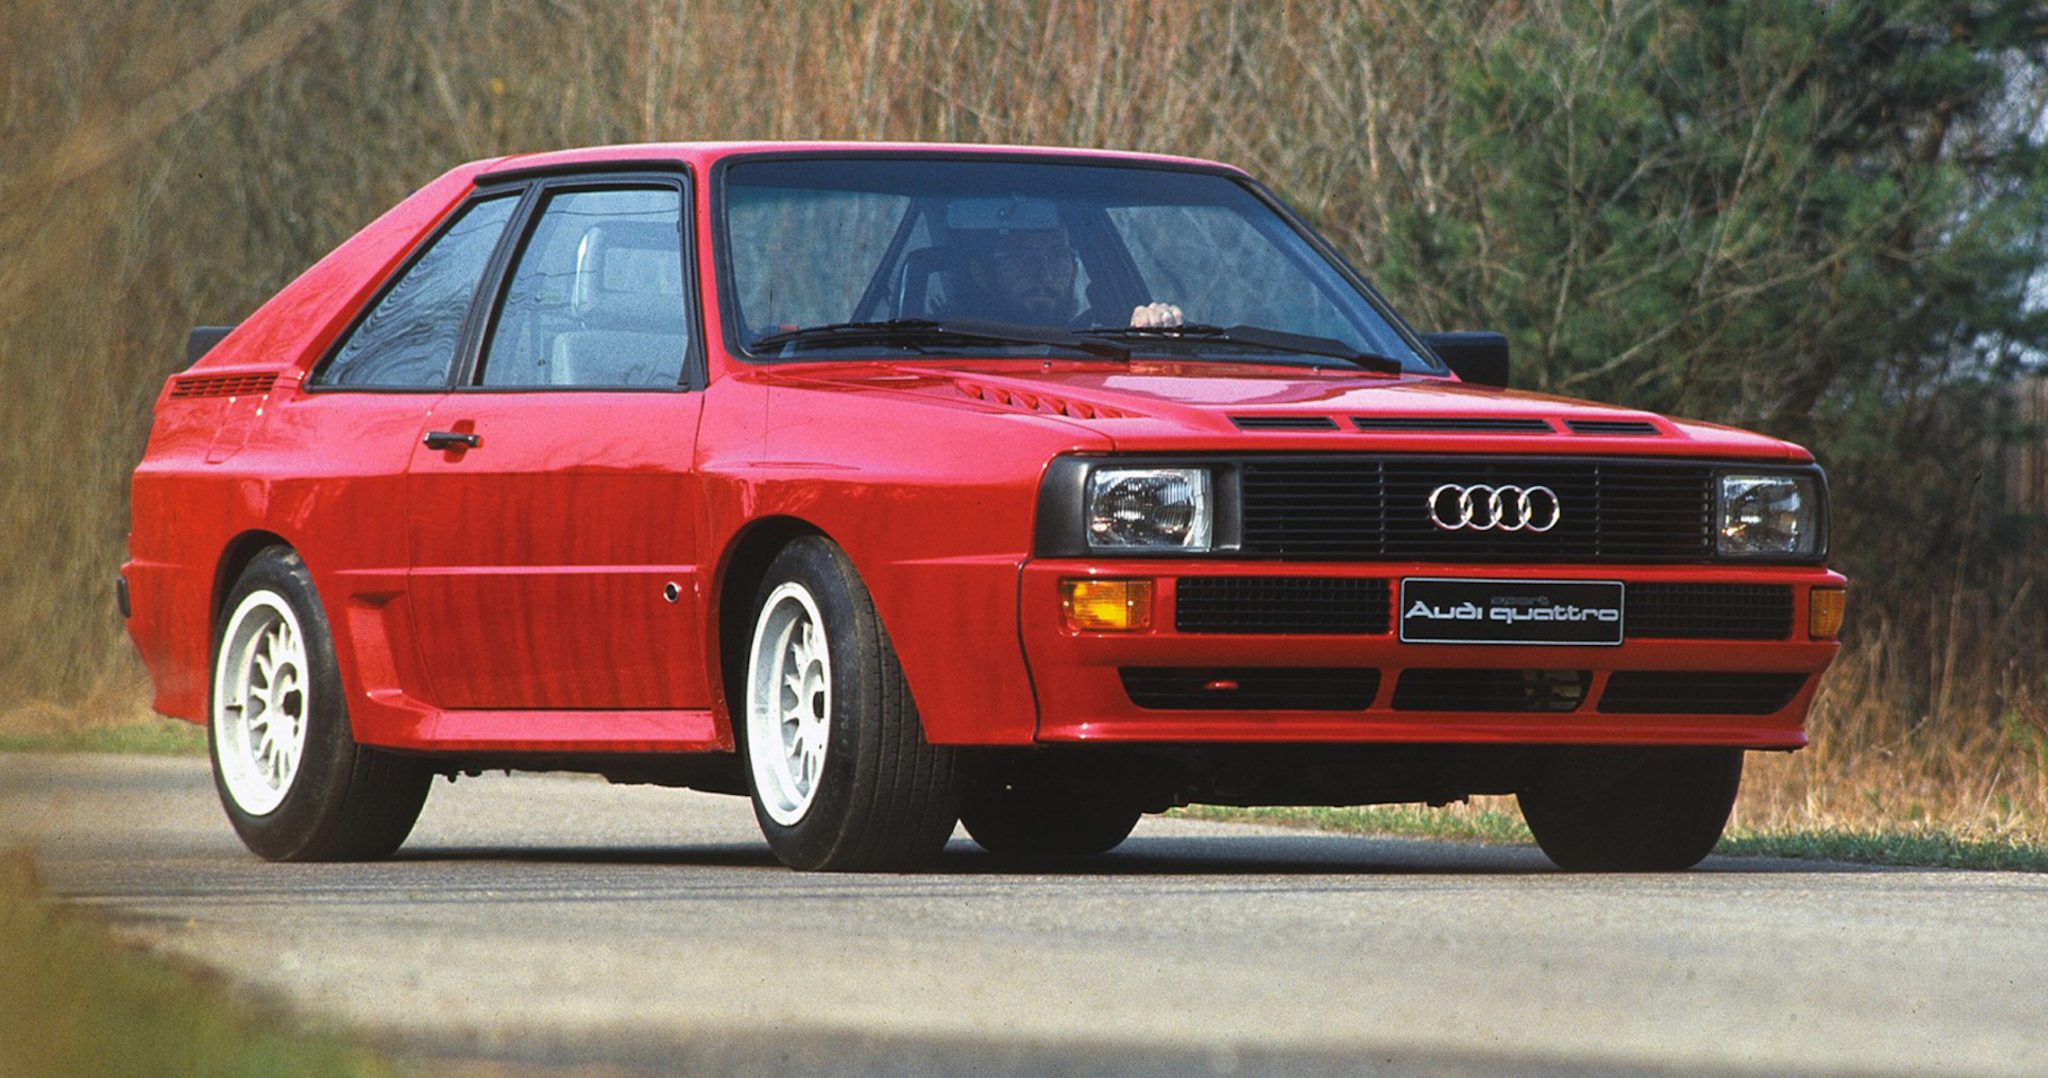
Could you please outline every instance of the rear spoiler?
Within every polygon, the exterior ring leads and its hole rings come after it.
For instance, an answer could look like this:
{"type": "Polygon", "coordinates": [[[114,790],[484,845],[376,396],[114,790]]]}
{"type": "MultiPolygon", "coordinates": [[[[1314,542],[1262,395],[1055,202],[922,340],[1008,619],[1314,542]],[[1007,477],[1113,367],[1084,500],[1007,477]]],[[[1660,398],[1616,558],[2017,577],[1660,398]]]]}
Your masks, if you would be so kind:
{"type": "Polygon", "coordinates": [[[185,362],[187,367],[192,366],[237,327],[230,326],[197,326],[189,332],[186,348],[185,362]]]}

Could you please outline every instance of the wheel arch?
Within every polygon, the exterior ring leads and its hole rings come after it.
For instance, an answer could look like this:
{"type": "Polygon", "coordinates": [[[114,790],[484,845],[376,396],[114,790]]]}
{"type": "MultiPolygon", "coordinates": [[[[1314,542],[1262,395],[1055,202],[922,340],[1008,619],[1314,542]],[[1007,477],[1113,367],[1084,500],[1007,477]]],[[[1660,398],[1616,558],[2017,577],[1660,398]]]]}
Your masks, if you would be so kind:
{"type": "Polygon", "coordinates": [[[743,699],[747,642],[753,626],[752,600],[776,555],[792,541],[808,535],[837,542],[815,523],[794,516],[778,515],[753,520],[733,535],[719,560],[712,591],[713,602],[708,614],[711,630],[705,637],[711,643],[710,668],[711,682],[716,688],[715,709],[727,724],[735,747],[739,747],[743,724],[735,718],[733,701],[743,699]]]}
{"type": "Polygon", "coordinates": [[[237,535],[224,545],[217,564],[207,610],[209,638],[226,613],[225,604],[236,581],[263,550],[279,545],[297,554],[297,546],[274,532],[252,528],[237,535]]]}

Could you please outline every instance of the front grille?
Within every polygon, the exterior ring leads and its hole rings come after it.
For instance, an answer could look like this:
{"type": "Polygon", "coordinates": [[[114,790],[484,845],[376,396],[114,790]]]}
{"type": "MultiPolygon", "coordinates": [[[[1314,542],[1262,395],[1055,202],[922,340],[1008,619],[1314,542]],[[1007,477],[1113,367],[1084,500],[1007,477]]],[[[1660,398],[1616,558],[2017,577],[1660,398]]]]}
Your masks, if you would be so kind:
{"type": "Polygon", "coordinates": [[[1572,459],[1341,457],[1251,457],[1241,464],[1243,510],[1241,551],[1247,556],[1337,560],[1407,559],[1482,562],[1698,562],[1712,555],[1712,470],[1700,464],[1572,459]],[[1558,496],[1562,511],[1557,525],[1548,532],[1445,531],[1429,521],[1427,496],[1443,484],[1546,486],[1558,496]]]}
{"type": "Polygon", "coordinates": [[[1554,432],[1548,422],[1539,418],[1517,417],[1409,417],[1355,416],[1352,420],[1354,426],[1361,431],[1438,432],[1465,433],[1521,433],[1550,434],[1554,432]]]}
{"type": "Polygon", "coordinates": [[[1412,669],[1400,674],[1391,706],[1398,711],[1505,712],[1568,712],[1576,710],[1585,697],[1591,676],[1590,671],[1491,669],[1412,669]]]}
{"type": "Polygon", "coordinates": [[[1390,624],[1390,586],[1387,580],[1322,577],[1188,577],[1176,581],[1175,629],[1182,633],[1311,634],[1386,634],[1390,624]]]}
{"type": "Polygon", "coordinates": [[[1793,625],[1793,589],[1783,585],[1642,583],[1627,586],[1625,627],[1628,638],[1756,640],[1781,640],[1790,637],[1793,625]]]}
{"type": "Polygon", "coordinates": [[[1754,715],[1773,714],[1789,704],[1805,684],[1808,674],[1794,673],[1623,671],[1612,674],[1597,710],[1602,713],[1754,715]]]}
{"type": "Polygon", "coordinates": [[[1237,415],[1230,417],[1236,427],[1243,430],[1335,430],[1338,424],[1328,416],[1267,415],[1237,415]]]}
{"type": "Polygon", "coordinates": [[[1119,671],[1126,693],[1137,707],[1155,710],[1288,710],[1351,711],[1368,709],[1377,690],[1381,673],[1373,668],[1166,668],[1124,667],[1119,671]]]}

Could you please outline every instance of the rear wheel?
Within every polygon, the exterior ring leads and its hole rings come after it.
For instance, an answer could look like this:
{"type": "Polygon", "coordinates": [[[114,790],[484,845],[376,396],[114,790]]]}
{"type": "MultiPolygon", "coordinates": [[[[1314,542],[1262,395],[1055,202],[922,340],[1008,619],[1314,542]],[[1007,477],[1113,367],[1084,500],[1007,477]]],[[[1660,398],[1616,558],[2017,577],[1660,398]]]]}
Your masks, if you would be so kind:
{"type": "Polygon", "coordinates": [[[962,807],[961,822],[975,842],[992,854],[1021,857],[1082,856],[1105,853],[1125,841],[1142,815],[1136,808],[1089,796],[1085,791],[1065,790],[1050,786],[992,781],[968,791],[962,807]]]}
{"type": "Polygon", "coordinates": [[[772,562],[758,594],[746,674],[743,749],[758,822],[775,856],[787,865],[805,870],[882,871],[916,868],[939,855],[957,819],[958,789],[954,750],[928,744],[892,647],[874,610],[870,595],[840,548],[819,537],[804,537],[784,548],[772,562]]]}
{"type": "Polygon", "coordinates": [[[274,547],[260,552],[231,589],[216,637],[209,728],[209,747],[217,792],[235,830],[252,852],[276,861],[368,860],[387,856],[405,841],[422,807],[432,775],[421,763],[361,746],[352,737],[327,623],[303,561],[288,548],[274,547]]]}
{"type": "Polygon", "coordinates": [[[1744,754],[1733,749],[1583,749],[1561,756],[1537,784],[1517,794],[1524,818],[1546,856],[1568,871],[1674,871],[1691,867],[1709,855],[1722,833],[1739,788],[1744,754]]]}

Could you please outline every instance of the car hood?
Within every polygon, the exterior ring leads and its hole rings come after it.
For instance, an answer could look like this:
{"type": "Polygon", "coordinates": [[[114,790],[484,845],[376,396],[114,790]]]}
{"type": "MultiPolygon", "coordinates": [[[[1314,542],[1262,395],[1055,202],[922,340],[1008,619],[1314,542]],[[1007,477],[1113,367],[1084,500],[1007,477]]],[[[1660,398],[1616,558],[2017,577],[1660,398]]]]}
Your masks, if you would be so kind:
{"type": "Polygon", "coordinates": [[[1123,451],[1234,449],[1638,454],[1810,460],[1810,453],[1790,443],[1739,429],[1551,395],[1471,385],[1446,378],[1265,365],[1144,361],[1119,363],[983,361],[961,363],[919,362],[807,365],[776,370],[773,380],[844,392],[905,393],[966,410],[1034,413],[1055,421],[1084,424],[1123,451]]]}

